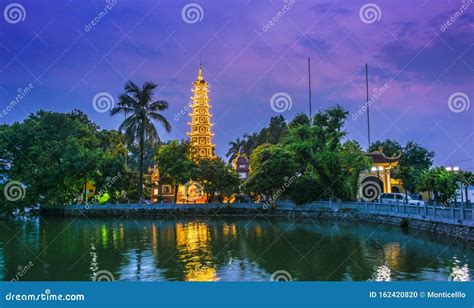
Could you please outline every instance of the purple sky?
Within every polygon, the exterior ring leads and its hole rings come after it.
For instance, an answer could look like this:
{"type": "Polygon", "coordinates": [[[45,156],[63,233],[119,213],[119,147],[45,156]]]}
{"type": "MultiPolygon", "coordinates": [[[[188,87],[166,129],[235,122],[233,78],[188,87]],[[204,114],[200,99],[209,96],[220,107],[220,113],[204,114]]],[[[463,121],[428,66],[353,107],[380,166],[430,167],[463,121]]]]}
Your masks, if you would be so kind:
{"type": "MultiPolygon", "coordinates": [[[[313,110],[340,104],[350,111],[346,127],[350,137],[367,146],[365,113],[355,116],[365,102],[365,63],[369,62],[369,90],[371,95],[387,85],[384,92],[371,104],[372,140],[392,138],[402,143],[413,140],[436,152],[435,164],[457,165],[464,169],[474,170],[473,107],[468,108],[474,97],[474,5],[471,0],[432,1],[426,0],[372,1],[376,16],[361,17],[359,13],[367,1],[227,1],[119,1],[103,15],[106,1],[38,1],[14,0],[23,6],[25,14],[19,18],[0,15],[0,123],[19,121],[40,108],[64,112],[77,108],[82,110],[103,128],[116,129],[123,118],[95,111],[92,102],[97,93],[108,92],[116,99],[128,78],[138,83],[149,81],[159,84],[158,98],[167,100],[171,105],[166,114],[173,126],[171,135],[159,130],[163,139],[186,138],[188,115],[176,117],[190,101],[192,82],[196,79],[200,56],[204,67],[204,76],[211,86],[211,101],[217,154],[222,156],[228,148],[228,142],[247,132],[257,131],[267,124],[271,116],[279,115],[271,108],[270,99],[276,92],[287,93],[292,101],[291,108],[281,113],[288,120],[299,112],[308,112],[307,56],[312,60],[313,110]],[[183,7],[191,3],[198,4],[202,11],[197,20],[182,18],[183,7]],[[24,88],[33,84],[31,91],[10,108],[19,88],[24,88]],[[97,16],[103,16],[95,26],[86,27],[97,16]],[[452,17],[451,25],[443,26],[452,17]]],[[[0,8],[4,14],[11,1],[0,0],[0,8]]]]}

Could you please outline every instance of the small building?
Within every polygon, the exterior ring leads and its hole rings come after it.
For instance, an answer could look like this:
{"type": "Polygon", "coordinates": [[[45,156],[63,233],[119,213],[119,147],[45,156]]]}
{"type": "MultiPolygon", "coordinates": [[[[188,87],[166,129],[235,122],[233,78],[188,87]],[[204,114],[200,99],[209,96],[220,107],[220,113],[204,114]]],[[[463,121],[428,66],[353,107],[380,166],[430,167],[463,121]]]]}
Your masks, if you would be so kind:
{"type": "Polygon", "coordinates": [[[398,166],[402,154],[400,154],[390,157],[386,156],[383,152],[383,148],[377,151],[371,152],[365,154],[371,159],[373,163],[370,169],[366,172],[361,174],[360,179],[360,199],[368,201],[373,201],[377,199],[381,193],[399,193],[403,191],[403,188],[401,180],[392,178],[393,169],[398,166]]]}
{"type": "Polygon", "coordinates": [[[239,176],[241,180],[246,180],[249,176],[250,171],[250,167],[249,162],[246,156],[242,155],[238,155],[236,159],[233,161],[234,169],[239,176]]]}

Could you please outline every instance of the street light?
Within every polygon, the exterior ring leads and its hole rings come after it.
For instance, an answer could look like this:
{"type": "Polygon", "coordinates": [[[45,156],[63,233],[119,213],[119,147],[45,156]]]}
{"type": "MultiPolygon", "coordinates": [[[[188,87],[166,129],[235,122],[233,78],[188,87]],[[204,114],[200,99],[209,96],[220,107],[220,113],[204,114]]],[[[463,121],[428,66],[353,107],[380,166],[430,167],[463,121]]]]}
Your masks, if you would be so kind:
{"type": "Polygon", "coordinates": [[[380,175],[379,173],[384,171],[385,167],[384,169],[384,166],[372,166],[371,169],[372,172],[377,172],[377,177],[380,181],[380,175]]]}
{"type": "Polygon", "coordinates": [[[445,166],[445,170],[449,172],[458,172],[460,171],[460,167],[456,166],[452,167],[451,166],[447,166],[446,168],[445,166]]]}

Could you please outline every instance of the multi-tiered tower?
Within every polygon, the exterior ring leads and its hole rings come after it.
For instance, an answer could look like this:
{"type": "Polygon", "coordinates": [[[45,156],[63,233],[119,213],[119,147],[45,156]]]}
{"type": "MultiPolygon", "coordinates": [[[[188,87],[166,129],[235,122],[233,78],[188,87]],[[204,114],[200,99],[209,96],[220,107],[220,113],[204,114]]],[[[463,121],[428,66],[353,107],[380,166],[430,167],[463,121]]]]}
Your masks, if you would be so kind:
{"type": "Polygon", "coordinates": [[[193,102],[192,106],[192,113],[188,114],[191,116],[191,123],[189,123],[192,132],[188,133],[190,139],[191,149],[191,155],[193,159],[212,159],[215,157],[214,150],[214,146],[212,143],[212,136],[211,129],[212,125],[210,120],[211,116],[209,110],[210,108],[208,94],[209,91],[207,82],[203,79],[202,66],[201,64],[200,66],[197,80],[193,84],[193,97],[191,98],[193,102]]]}

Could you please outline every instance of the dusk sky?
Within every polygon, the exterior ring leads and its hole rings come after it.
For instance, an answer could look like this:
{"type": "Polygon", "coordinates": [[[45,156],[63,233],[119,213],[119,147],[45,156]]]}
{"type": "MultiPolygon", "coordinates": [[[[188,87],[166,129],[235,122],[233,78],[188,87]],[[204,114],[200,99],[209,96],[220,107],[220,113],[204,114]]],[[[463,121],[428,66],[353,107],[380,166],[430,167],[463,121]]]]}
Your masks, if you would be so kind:
{"type": "Polygon", "coordinates": [[[361,109],[365,103],[365,62],[369,67],[369,93],[380,95],[371,102],[372,140],[392,138],[402,143],[413,140],[436,152],[435,164],[474,170],[473,107],[469,105],[474,98],[474,5],[471,0],[436,1],[432,0],[364,1],[306,1],[300,0],[274,1],[124,1],[76,0],[52,1],[0,0],[0,7],[3,13],[0,20],[0,123],[11,123],[25,119],[29,113],[42,109],[63,112],[80,109],[103,128],[117,129],[123,117],[111,117],[108,112],[97,112],[92,99],[99,93],[109,93],[116,101],[128,79],[140,83],[151,81],[159,85],[156,98],[168,101],[171,107],[164,113],[173,126],[170,135],[158,126],[162,140],[187,138],[189,115],[186,106],[190,102],[192,82],[196,79],[200,60],[204,68],[204,77],[209,83],[217,154],[221,156],[228,150],[228,142],[244,134],[257,131],[267,125],[270,117],[282,114],[288,121],[299,112],[308,112],[307,58],[311,56],[314,111],[340,104],[350,112],[347,123],[348,138],[357,140],[363,147],[367,147],[366,113],[361,109]],[[277,93],[284,94],[287,105],[272,107],[271,99],[277,93]],[[16,103],[18,89],[26,89],[31,82],[32,88],[16,103]]]}

